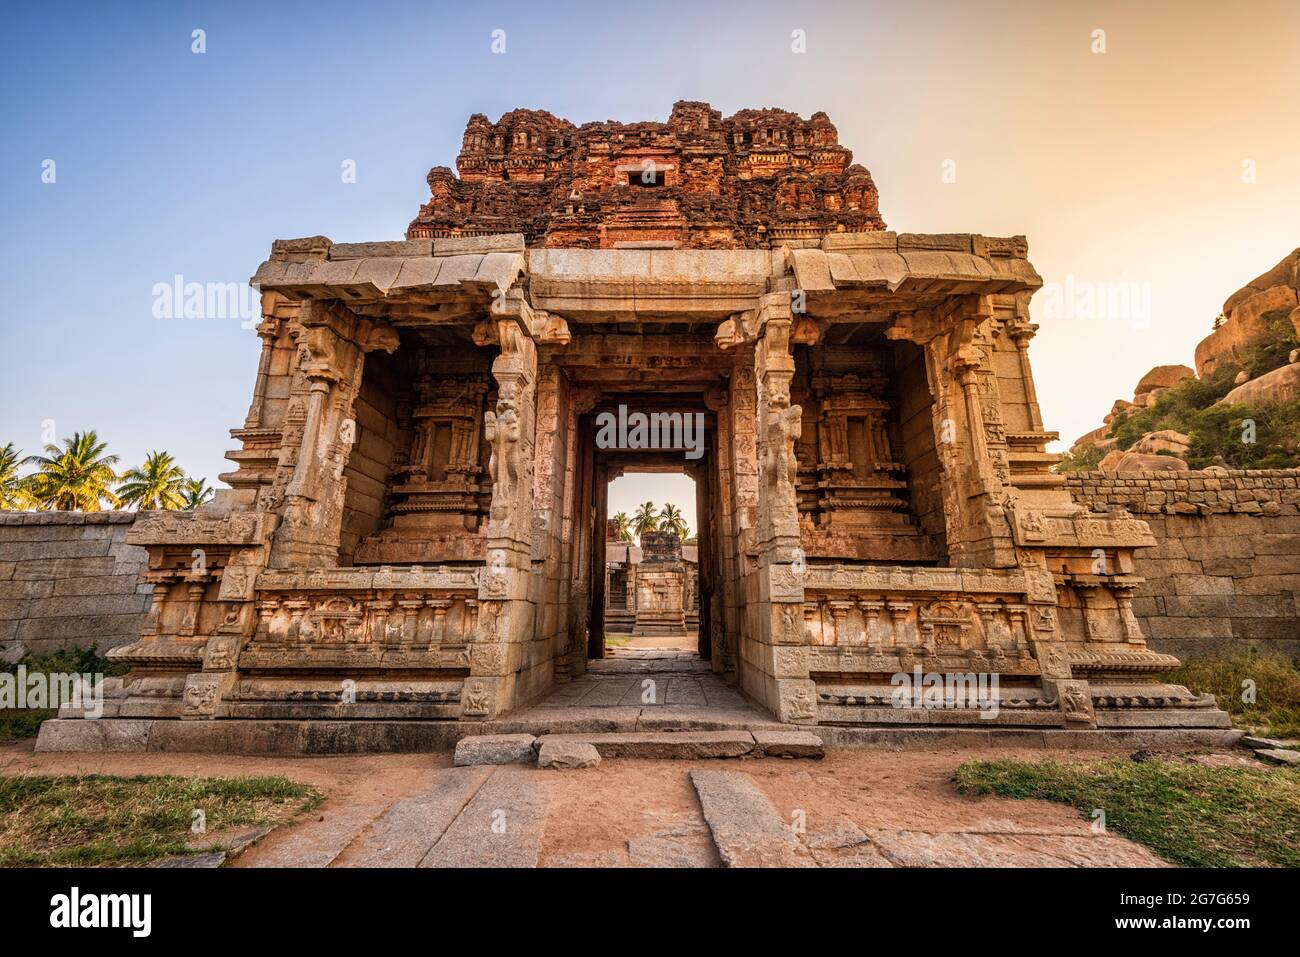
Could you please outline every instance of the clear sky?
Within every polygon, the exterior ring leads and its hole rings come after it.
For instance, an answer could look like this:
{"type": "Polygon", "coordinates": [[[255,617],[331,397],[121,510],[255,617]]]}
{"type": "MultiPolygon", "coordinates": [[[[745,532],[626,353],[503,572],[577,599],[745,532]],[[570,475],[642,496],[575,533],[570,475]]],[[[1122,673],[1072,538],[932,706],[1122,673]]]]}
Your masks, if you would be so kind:
{"type": "MultiPolygon", "coordinates": [[[[151,448],[168,448],[191,473],[215,479],[251,396],[258,341],[238,320],[155,318],[153,287],[160,282],[244,282],[278,238],[322,234],[340,242],[399,238],[425,195],[428,167],[453,164],[467,115],[536,106],[574,121],[665,119],[676,99],[704,99],[725,113],[763,105],[831,115],[844,145],[874,174],[886,223],[898,231],[1027,234],[1031,259],[1048,282],[1076,291],[1132,288],[1151,305],[1120,319],[1098,319],[1076,305],[1046,313],[1041,293],[1033,308],[1042,328],[1031,350],[1045,421],[1068,442],[1092,428],[1153,364],[1187,362],[1228,295],[1300,244],[1300,3],[1290,0],[1095,2],[874,2],[406,3],[312,1],[301,3],[28,4],[7,9],[0,44],[3,344],[0,356],[0,439],[34,452],[50,423],[59,436],[92,427],[132,466],[151,448]],[[492,31],[505,30],[506,52],[492,53],[492,31]],[[195,29],[205,30],[206,53],[191,52],[195,29]],[[806,53],[793,52],[792,32],[803,31],[806,53]],[[354,160],[357,181],[344,183],[341,168],[354,160]],[[42,182],[45,160],[54,160],[55,182],[42,182]]],[[[658,495],[660,476],[644,476],[610,512],[658,495]]]]}

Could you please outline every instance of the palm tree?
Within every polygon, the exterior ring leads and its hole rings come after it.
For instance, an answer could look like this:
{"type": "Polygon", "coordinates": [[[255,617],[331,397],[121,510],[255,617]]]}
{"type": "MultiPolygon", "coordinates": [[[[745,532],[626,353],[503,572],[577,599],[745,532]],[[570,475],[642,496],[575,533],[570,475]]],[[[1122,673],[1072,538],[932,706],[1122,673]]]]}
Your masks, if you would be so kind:
{"type": "Polygon", "coordinates": [[[23,461],[38,465],[38,470],[25,481],[33,503],[38,507],[59,510],[99,511],[105,503],[117,508],[121,505],[111,486],[118,480],[114,467],[118,461],[117,455],[105,455],[106,443],[100,442],[96,433],[92,430],[84,433],[74,432],[71,438],[64,439],[62,448],[52,443],[44,445],[45,455],[30,457],[23,461]]]}
{"type": "Polygon", "coordinates": [[[633,540],[632,529],[632,522],[628,515],[624,512],[620,511],[613,516],[612,521],[614,523],[618,540],[624,542],[629,542],[633,540]]]}
{"type": "Polygon", "coordinates": [[[207,486],[205,478],[187,478],[182,489],[185,510],[192,510],[208,504],[214,497],[215,491],[207,486]]]}
{"type": "Polygon", "coordinates": [[[658,510],[652,501],[648,501],[637,507],[633,520],[633,531],[639,537],[642,533],[655,531],[658,526],[658,510]]]}
{"type": "Polygon", "coordinates": [[[687,538],[689,530],[683,519],[680,509],[671,502],[665,505],[659,521],[659,530],[665,532],[675,532],[682,541],[687,538]]]}
{"type": "Polygon", "coordinates": [[[27,481],[17,472],[25,460],[11,442],[0,448],[0,510],[17,510],[31,507],[32,503],[26,487],[27,481]]]}
{"type": "Polygon", "coordinates": [[[183,493],[187,476],[168,452],[155,451],[147,454],[143,467],[129,469],[121,475],[122,484],[118,488],[117,493],[122,505],[131,505],[141,510],[152,509],[177,510],[186,507],[186,500],[183,493]]]}

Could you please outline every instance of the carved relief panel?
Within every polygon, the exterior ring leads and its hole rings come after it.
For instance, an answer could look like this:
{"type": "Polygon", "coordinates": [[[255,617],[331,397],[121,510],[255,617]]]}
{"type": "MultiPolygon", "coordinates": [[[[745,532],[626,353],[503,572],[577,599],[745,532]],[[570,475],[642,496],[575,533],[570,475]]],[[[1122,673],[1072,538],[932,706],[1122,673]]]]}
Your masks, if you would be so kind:
{"type": "Polygon", "coordinates": [[[471,532],[477,528],[486,505],[482,476],[480,440],[490,384],[486,376],[442,376],[425,372],[415,381],[413,401],[398,423],[411,440],[395,472],[389,511],[393,516],[418,513],[446,515],[448,526],[460,526],[471,532]]]}

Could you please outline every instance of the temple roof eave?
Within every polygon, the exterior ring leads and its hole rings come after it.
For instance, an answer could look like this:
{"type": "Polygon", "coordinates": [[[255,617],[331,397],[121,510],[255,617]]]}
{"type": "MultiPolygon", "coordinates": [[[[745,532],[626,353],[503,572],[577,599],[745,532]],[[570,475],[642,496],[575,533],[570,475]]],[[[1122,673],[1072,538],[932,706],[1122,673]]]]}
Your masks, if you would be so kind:
{"type": "Polygon", "coordinates": [[[460,321],[491,306],[492,301],[526,280],[531,307],[582,321],[616,321],[619,317],[682,316],[706,322],[750,309],[766,294],[791,290],[805,292],[814,313],[830,317],[873,306],[896,308],[932,304],[950,296],[1033,293],[1043,282],[1028,260],[1024,237],[997,238],[971,234],[898,234],[878,231],[866,233],[836,233],[801,248],[725,250],[525,248],[522,234],[337,245],[322,237],[277,242],[250,282],[265,292],[276,292],[292,300],[338,299],[366,316],[390,316],[396,322],[460,321]]]}
{"type": "Polygon", "coordinates": [[[825,237],[819,247],[790,250],[790,263],[798,288],[810,294],[864,289],[879,293],[967,295],[985,295],[1035,291],[1043,281],[1027,259],[1027,245],[1022,237],[996,238],[973,234],[897,234],[890,232],[835,234],[825,237]]]}

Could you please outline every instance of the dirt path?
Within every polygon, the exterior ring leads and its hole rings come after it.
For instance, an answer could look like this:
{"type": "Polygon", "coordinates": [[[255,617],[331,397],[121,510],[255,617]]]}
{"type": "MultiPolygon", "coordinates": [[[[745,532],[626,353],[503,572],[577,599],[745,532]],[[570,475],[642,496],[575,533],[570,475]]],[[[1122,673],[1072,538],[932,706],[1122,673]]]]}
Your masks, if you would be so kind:
{"type": "MultiPolygon", "coordinates": [[[[795,826],[823,864],[847,866],[932,865],[1163,866],[1160,860],[1144,849],[1112,834],[1097,835],[1073,809],[1045,802],[963,797],[951,782],[952,771],[963,761],[979,758],[1047,759],[1044,751],[890,751],[832,750],[822,761],[766,759],[713,761],[610,760],[595,768],[561,773],[511,765],[493,772],[501,777],[523,775],[545,784],[548,800],[539,858],[541,866],[718,866],[719,859],[689,776],[691,769],[727,769],[749,775],[783,821],[795,826]]],[[[0,747],[0,774],[167,774],[229,776],[280,774],[318,788],[326,797],[321,807],[297,824],[275,831],[232,863],[236,866],[320,866],[348,860],[344,849],[397,802],[415,799],[451,761],[450,754],[341,756],[302,758],[177,754],[100,754],[32,753],[29,743],[0,747]]],[[[1101,754],[1071,753],[1068,760],[1088,760],[1101,754]]]]}

